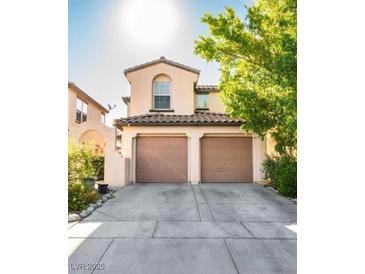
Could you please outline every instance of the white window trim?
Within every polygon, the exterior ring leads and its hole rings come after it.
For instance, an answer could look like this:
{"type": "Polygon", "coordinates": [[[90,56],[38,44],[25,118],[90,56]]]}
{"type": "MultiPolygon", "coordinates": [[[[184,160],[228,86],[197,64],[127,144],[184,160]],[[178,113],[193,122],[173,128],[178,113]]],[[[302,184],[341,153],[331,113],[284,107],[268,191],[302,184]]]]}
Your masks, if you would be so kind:
{"type": "Polygon", "coordinates": [[[78,97],[76,99],[76,122],[78,123],[82,123],[87,121],[88,111],[88,103],[87,103],[78,97]],[[81,115],[81,121],[77,121],[77,112],[80,111],[81,115]],[[86,117],[85,121],[84,122],[82,118],[84,114],[86,117]],[[80,104],[80,108],[82,109],[79,109],[79,102],[80,104]]]}
{"type": "Polygon", "coordinates": [[[154,80],[152,84],[152,109],[159,110],[171,110],[172,108],[172,81],[162,81],[154,80]],[[155,101],[155,96],[169,96],[170,98],[170,108],[156,108],[155,101]],[[155,84],[156,82],[165,83],[169,83],[170,87],[168,94],[166,93],[165,95],[164,93],[156,95],[155,92],[155,84]]]}
{"type": "Polygon", "coordinates": [[[208,109],[208,94],[196,94],[197,98],[196,99],[197,104],[196,102],[196,108],[199,109],[208,109]],[[205,96],[206,98],[206,105],[205,107],[199,106],[199,96],[205,96]]]}

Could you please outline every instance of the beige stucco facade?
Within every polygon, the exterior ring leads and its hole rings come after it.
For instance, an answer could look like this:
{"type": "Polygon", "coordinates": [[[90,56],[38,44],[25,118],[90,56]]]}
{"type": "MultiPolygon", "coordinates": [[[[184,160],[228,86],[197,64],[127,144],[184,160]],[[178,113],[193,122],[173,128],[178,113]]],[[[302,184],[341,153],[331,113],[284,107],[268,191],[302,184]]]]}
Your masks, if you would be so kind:
{"type": "MultiPolygon", "coordinates": [[[[271,154],[272,144],[266,140],[240,129],[240,123],[236,124],[205,124],[199,125],[194,123],[187,125],[181,124],[153,125],[149,124],[139,125],[126,123],[118,127],[122,132],[122,141],[121,154],[116,148],[116,129],[108,127],[101,122],[101,116],[105,109],[87,96],[79,93],[72,88],[69,88],[69,137],[79,142],[88,141],[93,141],[102,148],[105,156],[105,182],[116,187],[136,182],[136,164],[137,138],[145,136],[161,136],[165,137],[180,136],[187,138],[187,162],[188,170],[187,181],[193,184],[202,183],[202,160],[201,156],[202,144],[202,138],[209,137],[239,137],[252,139],[252,151],[245,155],[252,154],[252,181],[262,181],[264,177],[261,166],[267,154],[271,154]],[[87,122],[76,123],[76,101],[78,97],[88,103],[87,122]]],[[[131,86],[130,97],[123,97],[123,101],[127,104],[128,117],[156,115],[194,116],[197,111],[213,113],[224,113],[225,109],[216,87],[210,86],[201,86],[197,89],[197,83],[199,76],[199,71],[166,62],[164,57],[145,66],[140,66],[136,69],[125,71],[125,75],[131,86]],[[170,109],[154,110],[153,93],[153,81],[170,82],[170,109]],[[207,97],[207,109],[197,109],[197,97],[204,93],[207,97]]]]}
{"type": "Polygon", "coordinates": [[[163,75],[171,79],[172,92],[171,93],[171,109],[174,110],[174,114],[178,114],[185,115],[194,113],[194,105],[195,101],[194,96],[194,85],[198,79],[198,74],[163,63],[160,63],[155,65],[146,67],[142,69],[131,72],[126,75],[131,87],[131,97],[129,107],[129,116],[134,116],[149,113],[152,108],[152,104],[153,100],[152,95],[152,90],[153,80],[161,75],[163,75]]]}
{"type": "Polygon", "coordinates": [[[78,97],[87,103],[88,103],[88,110],[87,116],[88,114],[88,120],[92,120],[101,121],[101,117],[102,113],[106,115],[105,110],[103,110],[98,107],[91,102],[84,96],[83,96],[76,91],[72,88],[68,87],[68,125],[71,126],[77,125],[76,120],[76,102],[78,97]]]}
{"type": "MultiPolygon", "coordinates": [[[[127,116],[130,117],[159,113],[165,115],[193,115],[197,111],[207,111],[217,113],[225,113],[225,108],[219,96],[219,92],[217,88],[212,86],[201,86],[197,89],[197,84],[199,76],[199,71],[189,70],[189,68],[176,66],[172,63],[166,62],[166,58],[162,57],[158,60],[150,62],[125,71],[125,75],[131,85],[129,101],[123,99],[127,106],[128,111],[127,116]],[[153,84],[154,80],[163,81],[169,81],[171,84],[171,106],[169,111],[162,110],[160,111],[153,109],[153,84]],[[207,109],[197,109],[197,98],[198,94],[207,94],[207,109]]],[[[128,184],[136,182],[136,154],[137,138],[144,136],[182,136],[187,137],[188,147],[188,182],[195,184],[202,182],[201,173],[202,166],[201,161],[201,146],[202,138],[211,136],[252,138],[252,167],[253,181],[259,181],[263,180],[264,176],[262,169],[262,162],[267,158],[267,153],[271,153],[272,145],[267,142],[266,138],[262,139],[257,136],[243,131],[236,125],[167,125],[135,125],[126,124],[122,126],[123,136],[122,149],[124,161],[123,165],[124,175],[124,183],[128,184]]]]}
{"type": "Polygon", "coordinates": [[[105,144],[104,149],[105,162],[104,171],[104,182],[112,186],[119,186],[125,184],[125,180],[124,163],[125,160],[115,148],[115,129],[106,126],[100,122],[95,120],[90,120],[69,128],[69,138],[74,140],[79,143],[85,133],[92,132],[96,132],[102,135],[105,144]]]}
{"type": "Polygon", "coordinates": [[[253,177],[254,181],[261,181],[263,178],[263,173],[261,169],[262,162],[266,157],[267,148],[266,141],[254,135],[243,132],[239,127],[225,126],[151,126],[131,126],[123,128],[123,136],[122,151],[124,151],[124,156],[129,163],[128,175],[127,173],[126,178],[128,178],[128,183],[134,183],[136,180],[136,156],[136,139],[139,136],[186,136],[188,139],[188,181],[194,184],[201,183],[201,139],[205,136],[245,137],[252,137],[253,143],[253,177]]]}
{"type": "Polygon", "coordinates": [[[209,109],[209,111],[214,112],[225,113],[225,108],[220,98],[219,97],[219,92],[210,92],[207,96],[207,102],[209,109]]]}
{"type": "Polygon", "coordinates": [[[78,143],[91,142],[95,144],[97,148],[96,151],[102,151],[105,157],[104,178],[104,182],[112,186],[119,186],[125,184],[124,159],[116,148],[116,140],[115,129],[107,126],[101,122],[101,115],[107,113],[107,110],[98,104],[96,104],[94,100],[80,91],[78,87],[71,83],[68,89],[68,129],[69,139],[71,139],[78,143]],[[87,111],[87,121],[80,123],[76,123],[76,104],[77,98],[79,98],[88,104],[87,111]]]}
{"type": "Polygon", "coordinates": [[[273,136],[268,135],[266,139],[267,139],[267,155],[272,156],[276,155],[278,153],[275,150],[275,146],[276,144],[273,138],[271,137],[273,136]]]}

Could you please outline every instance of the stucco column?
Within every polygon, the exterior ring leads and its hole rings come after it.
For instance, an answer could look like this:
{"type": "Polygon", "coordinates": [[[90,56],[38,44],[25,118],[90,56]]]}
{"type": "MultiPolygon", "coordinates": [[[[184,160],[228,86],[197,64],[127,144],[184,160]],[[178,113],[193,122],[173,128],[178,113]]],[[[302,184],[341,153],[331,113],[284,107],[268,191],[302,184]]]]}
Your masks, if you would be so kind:
{"type": "Polygon", "coordinates": [[[126,131],[123,132],[122,149],[123,157],[125,157],[127,161],[129,166],[128,169],[128,174],[125,175],[127,179],[126,185],[127,184],[136,182],[135,181],[135,143],[136,135],[138,135],[134,132],[126,131]]]}
{"type": "Polygon", "coordinates": [[[202,138],[203,134],[204,133],[198,132],[192,132],[188,134],[189,142],[189,148],[188,155],[189,159],[188,163],[189,171],[189,179],[192,184],[197,184],[201,182],[201,174],[200,147],[200,139],[202,138]]]}
{"type": "Polygon", "coordinates": [[[253,178],[254,182],[258,182],[263,180],[264,178],[264,174],[262,170],[262,165],[263,161],[267,158],[266,155],[267,152],[266,147],[266,139],[263,140],[259,137],[254,135],[253,140],[253,178]]]}

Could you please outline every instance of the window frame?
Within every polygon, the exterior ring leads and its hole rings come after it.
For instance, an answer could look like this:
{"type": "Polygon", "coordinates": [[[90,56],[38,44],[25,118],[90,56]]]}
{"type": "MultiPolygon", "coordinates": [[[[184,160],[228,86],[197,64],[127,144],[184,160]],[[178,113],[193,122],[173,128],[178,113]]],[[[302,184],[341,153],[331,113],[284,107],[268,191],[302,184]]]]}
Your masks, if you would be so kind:
{"type": "Polygon", "coordinates": [[[106,122],[106,117],[105,113],[102,112],[101,115],[101,123],[105,124],[106,122]]]}
{"type": "Polygon", "coordinates": [[[153,80],[152,85],[152,109],[155,110],[159,110],[163,111],[167,110],[171,110],[172,104],[172,80],[166,81],[153,80]],[[156,105],[156,97],[169,97],[169,108],[157,108],[156,105]],[[169,91],[164,93],[164,91],[160,92],[160,94],[156,94],[156,83],[168,83],[169,85],[169,91]]]}
{"type": "Polygon", "coordinates": [[[87,121],[88,103],[87,103],[83,100],[81,98],[77,97],[76,100],[76,123],[80,123],[79,124],[87,121]],[[80,107],[82,109],[79,109],[79,103],[81,104],[80,107]],[[77,117],[80,116],[80,118],[77,117]]]}
{"type": "Polygon", "coordinates": [[[199,110],[209,110],[208,103],[208,95],[210,94],[206,93],[197,93],[196,96],[196,109],[199,110]],[[206,103],[205,101],[206,106],[200,106],[199,103],[199,96],[204,96],[206,99],[206,103]]]}

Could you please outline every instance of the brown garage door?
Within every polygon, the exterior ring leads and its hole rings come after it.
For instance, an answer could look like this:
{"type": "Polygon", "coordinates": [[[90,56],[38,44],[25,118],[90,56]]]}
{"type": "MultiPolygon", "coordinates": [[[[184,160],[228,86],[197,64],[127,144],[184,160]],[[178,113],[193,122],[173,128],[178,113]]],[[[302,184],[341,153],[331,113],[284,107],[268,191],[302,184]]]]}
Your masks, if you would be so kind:
{"type": "Polygon", "coordinates": [[[202,141],[201,165],[202,169],[202,182],[252,182],[252,138],[248,137],[204,137],[202,141]]]}
{"type": "Polygon", "coordinates": [[[187,154],[187,137],[137,137],[136,154],[136,178],[137,182],[176,182],[180,183],[187,182],[188,178],[188,171],[187,167],[188,163],[187,154]]]}

